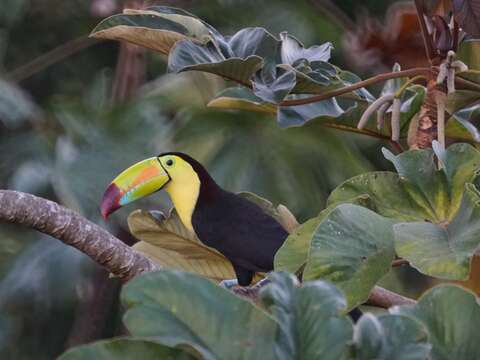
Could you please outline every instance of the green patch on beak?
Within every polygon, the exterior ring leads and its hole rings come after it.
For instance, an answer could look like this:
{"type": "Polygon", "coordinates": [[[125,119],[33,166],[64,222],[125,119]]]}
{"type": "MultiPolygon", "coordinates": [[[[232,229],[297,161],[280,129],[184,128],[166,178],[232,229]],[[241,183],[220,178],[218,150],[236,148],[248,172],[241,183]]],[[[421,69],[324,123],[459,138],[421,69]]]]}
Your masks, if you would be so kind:
{"type": "Polygon", "coordinates": [[[151,194],[161,189],[170,181],[170,177],[161,164],[157,157],[153,157],[135,164],[124,171],[114,179],[105,192],[102,200],[101,209],[102,216],[106,219],[109,215],[119,208],[136,200],[151,194]]]}

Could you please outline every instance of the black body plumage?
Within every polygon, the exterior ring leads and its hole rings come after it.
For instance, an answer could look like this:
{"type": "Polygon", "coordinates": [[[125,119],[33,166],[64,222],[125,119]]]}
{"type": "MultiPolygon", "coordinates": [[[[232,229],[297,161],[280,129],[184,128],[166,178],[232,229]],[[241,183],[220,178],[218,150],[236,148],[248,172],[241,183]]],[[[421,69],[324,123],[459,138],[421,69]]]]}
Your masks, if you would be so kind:
{"type": "Polygon", "coordinates": [[[199,195],[192,216],[192,225],[199,239],[206,245],[216,249],[231,261],[240,286],[249,286],[256,272],[267,272],[273,270],[273,264],[274,256],[288,235],[285,229],[272,217],[264,212],[259,206],[240,196],[224,190],[218,186],[201,164],[189,156],[182,153],[169,153],[181,157],[191,165],[199,177],[200,183],[199,195]]]}

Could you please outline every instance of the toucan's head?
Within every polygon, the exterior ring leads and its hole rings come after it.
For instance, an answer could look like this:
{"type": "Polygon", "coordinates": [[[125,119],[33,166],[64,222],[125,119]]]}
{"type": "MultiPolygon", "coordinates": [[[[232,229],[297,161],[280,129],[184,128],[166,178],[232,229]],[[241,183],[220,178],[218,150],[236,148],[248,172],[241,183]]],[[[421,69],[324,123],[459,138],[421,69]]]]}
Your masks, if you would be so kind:
{"type": "Polygon", "coordinates": [[[105,219],[113,212],[119,208],[136,200],[163,189],[169,193],[173,203],[184,223],[189,223],[202,186],[217,186],[200,163],[186,154],[180,153],[165,153],[136,163],[117,176],[108,187],[103,196],[101,207],[101,214],[105,219]]]}

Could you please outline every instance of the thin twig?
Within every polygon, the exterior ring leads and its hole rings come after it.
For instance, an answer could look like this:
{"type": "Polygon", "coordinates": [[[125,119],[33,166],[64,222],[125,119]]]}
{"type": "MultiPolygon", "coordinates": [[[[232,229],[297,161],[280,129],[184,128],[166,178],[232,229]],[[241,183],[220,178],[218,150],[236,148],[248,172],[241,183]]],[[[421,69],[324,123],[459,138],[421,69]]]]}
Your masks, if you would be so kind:
{"type": "Polygon", "coordinates": [[[428,75],[434,72],[429,68],[414,68],[411,69],[387,73],[377,75],[368,79],[355,83],[351,85],[330,91],[318,95],[303,99],[285,100],[278,105],[284,106],[294,106],[308,104],[324,100],[351,92],[362,88],[368,86],[391,79],[414,76],[421,75],[428,75]]]}
{"type": "Polygon", "coordinates": [[[17,82],[22,81],[52,65],[74,54],[100,42],[104,40],[91,38],[87,36],[82,36],[59,46],[27,63],[15,69],[6,75],[9,78],[17,82]]]}
{"type": "Polygon", "coordinates": [[[360,129],[352,127],[339,124],[329,123],[324,122],[324,123],[320,124],[325,127],[343,131],[347,132],[351,132],[356,134],[360,134],[372,137],[379,139],[388,140],[390,140],[390,137],[371,130],[365,129],[360,129]]]}

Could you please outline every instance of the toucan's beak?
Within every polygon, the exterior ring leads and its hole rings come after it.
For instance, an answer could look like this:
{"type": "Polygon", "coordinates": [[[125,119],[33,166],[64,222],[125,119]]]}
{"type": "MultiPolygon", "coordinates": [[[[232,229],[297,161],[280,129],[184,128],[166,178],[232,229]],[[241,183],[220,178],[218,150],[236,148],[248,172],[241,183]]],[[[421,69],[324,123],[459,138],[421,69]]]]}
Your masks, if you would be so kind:
{"type": "Polygon", "coordinates": [[[119,208],[129,203],[153,193],[159,190],[167,184],[170,180],[169,174],[165,171],[157,157],[153,157],[135,164],[124,171],[113,180],[104,193],[101,205],[101,214],[105,220],[112,213],[119,208]]]}

